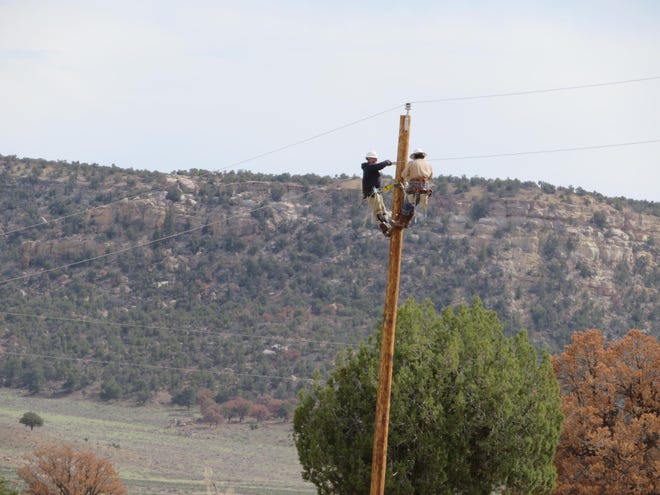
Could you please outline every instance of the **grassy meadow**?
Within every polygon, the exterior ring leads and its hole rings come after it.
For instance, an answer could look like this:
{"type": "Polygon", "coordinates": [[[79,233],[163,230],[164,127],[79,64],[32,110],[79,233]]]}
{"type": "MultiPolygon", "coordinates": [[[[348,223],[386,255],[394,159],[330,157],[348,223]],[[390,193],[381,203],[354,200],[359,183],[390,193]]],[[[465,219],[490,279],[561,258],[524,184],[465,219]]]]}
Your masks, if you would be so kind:
{"type": "Polygon", "coordinates": [[[15,469],[25,462],[24,457],[41,444],[67,442],[110,458],[131,495],[181,494],[288,495],[315,494],[314,486],[302,480],[300,466],[292,439],[292,423],[267,422],[256,425],[252,423],[225,423],[213,428],[196,421],[196,410],[163,406],[134,407],[68,398],[53,399],[26,395],[19,391],[0,388],[0,475],[16,480],[15,469]],[[31,430],[18,422],[26,411],[34,411],[44,419],[45,426],[31,430]]]}

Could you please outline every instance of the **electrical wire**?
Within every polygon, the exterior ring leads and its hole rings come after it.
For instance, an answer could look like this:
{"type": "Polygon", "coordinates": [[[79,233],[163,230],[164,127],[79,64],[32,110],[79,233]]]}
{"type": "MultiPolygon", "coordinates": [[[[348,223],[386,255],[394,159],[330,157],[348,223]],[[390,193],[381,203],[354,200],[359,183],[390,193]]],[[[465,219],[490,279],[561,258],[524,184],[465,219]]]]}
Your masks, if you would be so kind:
{"type": "MultiPolygon", "coordinates": [[[[70,214],[33,224],[3,232],[0,232],[0,237],[24,231],[33,228],[44,226],[51,224],[57,223],[68,218],[83,215],[95,210],[105,208],[124,201],[129,201],[137,199],[145,193],[154,192],[154,188],[150,189],[146,189],[133,196],[128,196],[104,204],[82,209],[70,214]]],[[[217,185],[217,188],[220,188],[235,185],[235,183],[222,183],[217,185]]]]}
{"type": "MultiPolygon", "coordinates": [[[[568,86],[510,92],[419,100],[414,100],[408,103],[415,104],[435,103],[481,99],[485,99],[547,93],[619,85],[656,80],[660,79],[660,76],[650,76],[641,78],[568,86]]],[[[230,164],[216,171],[222,171],[308,142],[358,124],[403,107],[406,104],[400,104],[381,111],[300,140],[274,149],[230,164]]],[[[432,160],[461,160],[481,158],[490,158],[531,154],[552,153],[564,151],[586,150],[657,142],[657,140],[579,147],[509,153],[438,158],[432,160]]],[[[4,232],[0,232],[0,236],[6,236],[10,234],[23,231],[28,229],[53,223],[97,209],[109,206],[127,199],[133,199],[137,196],[120,199],[106,204],[93,207],[74,213],[4,232]]]]}
{"type": "MultiPolygon", "coordinates": [[[[307,379],[245,373],[230,371],[199,370],[192,368],[185,368],[155,365],[145,365],[113,361],[94,360],[83,358],[61,357],[41,354],[17,353],[2,351],[0,355],[7,355],[89,363],[104,364],[113,364],[121,366],[132,366],[141,368],[200,373],[226,374],[230,375],[263,378],[313,382],[313,379],[307,379]]],[[[129,251],[135,248],[143,247],[151,244],[199,230],[219,222],[213,222],[144,243],[120,250],[42,271],[26,276],[0,281],[0,285],[16,280],[43,274],[62,269],[129,251]]],[[[40,315],[31,315],[23,313],[0,311],[0,314],[12,315],[19,317],[31,317],[89,324],[93,323],[117,326],[150,328],[155,329],[168,329],[167,327],[151,326],[142,326],[134,324],[123,324],[119,322],[107,322],[83,320],[61,317],[47,317],[40,315]]],[[[281,339],[302,342],[346,346],[352,345],[347,343],[306,339],[298,339],[281,337],[281,339]]],[[[355,179],[339,179],[330,184],[309,190],[295,197],[302,197],[316,191],[329,188],[343,182],[354,180],[355,179]]],[[[269,204],[251,209],[243,215],[230,218],[239,218],[269,206],[269,204]]],[[[240,334],[225,332],[221,332],[215,335],[221,334],[251,338],[258,338],[240,334]]],[[[262,337],[266,339],[279,339],[276,337],[262,337]]]]}
{"type": "MultiPolygon", "coordinates": [[[[79,323],[88,325],[111,326],[115,327],[136,328],[167,331],[176,334],[180,332],[170,327],[157,325],[144,325],[111,321],[73,318],[67,317],[31,314],[5,311],[0,311],[0,314],[17,317],[67,322],[72,323],[79,323]]],[[[219,331],[219,332],[206,331],[191,329],[180,329],[181,333],[214,336],[223,336],[262,340],[283,340],[298,343],[306,343],[339,346],[351,346],[352,344],[345,342],[321,340],[302,338],[278,336],[257,336],[234,332],[219,331]]]]}
{"type": "Polygon", "coordinates": [[[144,247],[183,235],[197,231],[209,226],[218,223],[214,222],[212,223],[206,224],[183,231],[162,237],[154,240],[136,244],[132,246],[89,258],[52,268],[33,273],[7,279],[0,281],[0,286],[14,281],[27,279],[61,270],[82,264],[106,258],[127,252],[136,249],[144,247]]]}
{"type": "MultiPolygon", "coordinates": [[[[528,155],[539,154],[547,154],[563,152],[602,149],[622,147],[646,144],[659,143],[660,139],[645,140],[617,143],[548,149],[489,154],[458,156],[434,158],[428,158],[427,161],[446,161],[459,160],[482,159],[528,155]]],[[[137,195],[126,197],[101,205],[81,210],[77,212],[42,222],[11,230],[4,232],[0,232],[0,236],[4,236],[37,227],[55,223],[71,217],[82,215],[94,210],[104,208],[123,201],[128,200],[136,199],[141,195],[148,191],[143,191],[137,195]]],[[[234,185],[237,183],[226,183],[224,184],[219,184],[218,187],[234,185]]],[[[166,238],[152,241],[157,242],[166,238]]],[[[4,282],[0,281],[0,285],[4,282]]]]}
{"type": "Polygon", "coordinates": [[[24,231],[33,228],[60,222],[61,221],[73,217],[98,209],[104,208],[123,201],[135,200],[146,191],[143,191],[134,196],[128,196],[111,202],[96,206],[87,208],[73,213],[47,220],[19,228],[3,232],[0,232],[0,236],[7,236],[11,234],[24,231]]]}
{"type": "Polygon", "coordinates": [[[374,118],[402,107],[404,105],[400,104],[395,106],[370,115],[348,123],[297,141],[259,154],[230,164],[225,167],[218,170],[219,172],[257,159],[306,143],[319,138],[339,131],[374,118]]]}
{"type": "Polygon", "coordinates": [[[656,143],[660,142],[660,139],[652,139],[648,140],[598,145],[583,146],[527,151],[478,155],[458,156],[452,157],[430,158],[426,160],[433,161],[442,161],[459,160],[480,159],[515,156],[537,154],[546,154],[562,152],[601,149],[621,147],[645,144],[656,143]]]}
{"type": "MultiPolygon", "coordinates": [[[[109,252],[96,256],[80,260],[70,263],[32,273],[6,279],[0,281],[0,286],[19,280],[23,280],[43,275],[82,264],[106,258],[148,246],[167,240],[204,229],[204,228],[219,224],[220,220],[204,224],[158,238],[153,240],[140,243],[114,251],[109,252]]],[[[290,199],[298,199],[319,190],[326,189],[337,183],[354,180],[354,177],[349,179],[337,179],[334,183],[316,188],[310,190],[293,197],[290,199]]],[[[231,219],[242,218],[254,212],[271,207],[270,205],[264,205],[251,209],[241,215],[231,216],[222,221],[226,221],[231,219]]]]}
{"type": "MultiPolygon", "coordinates": [[[[506,153],[434,158],[429,158],[429,161],[444,161],[478,159],[485,159],[501,157],[541,154],[586,150],[603,149],[648,144],[660,142],[660,139],[650,139],[637,141],[596,145],[525,151],[506,153]]],[[[218,221],[205,224],[149,241],[141,243],[115,251],[52,268],[33,273],[2,280],[0,280],[0,286],[12,282],[50,273],[82,264],[113,256],[160,242],[194,232],[219,223],[218,221]]],[[[337,180],[331,184],[312,189],[291,199],[297,199],[313,192],[327,188],[340,182],[355,180],[355,178],[337,180]]],[[[270,205],[263,205],[238,216],[231,217],[227,219],[241,218],[258,210],[270,207],[270,205]]]]}
{"type": "Polygon", "coordinates": [[[418,104],[431,103],[438,103],[482,99],[496,98],[537,94],[566,91],[618,85],[655,80],[659,80],[660,76],[651,76],[648,77],[588,84],[577,85],[539,89],[517,91],[511,92],[495,93],[479,95],[451,97],[432,99],[411,101],[410,103],[418,104]]]}
{"type": "MultiPolygon", "coordinates": [[[[451,97],[408,101],[411,104],[418,104],[439,103],[472,100],[508,97],[528,95],[586,89],[643,82],[647,81],[660,80],[660,76],[645,77],[622,80],[566,86],[548,88],[486,94],[451,97]]],[[[230,164],[218,170],[221,171],[279,152],[336,132],[393,111],[400,108],[405,108],[406,102],[392,107],[348,123],[337,127],[271,150],[244,159],[230,164]]]]}
{"type": "MultiPolygon", "coordinates": [[[[411,101],[411,103],[422,104],[528,95],[609,86],[660,79],[660,76],[655,76],[628,80],[531,90],[501,93],[411,101]]],[[[101,364],[114,364],[122,366],[131,366],[151,369],[172,370],[188,372],[208,372],[216,374],[229,374],[239,376],[261,377],[288,380],[312,380],[278,376],[243,373],[238,373],[231,371],[207,371],[195,369],[153,365],[142,365],[138,364],[76,358],[51,356],[42,354],[14,353],[5,351],[1,354],[18,356],[71,361],[91,362],[101,364]]],[[[0,281],[0,285],[41,275],[64,269],[81,264],[105,258],[123,253],[197,231],[219,222],[212,222],[206,224],[112,252],[34,273],[8,279],[0,281]]],[[[220,170],[225,170],[247,162],[297,146],[369,120],[402,107],[402,104],[387,109],[287,145],[232,163],[220,170]]],[[[570,151],[609,148],[659,142],[660,140],[652,140],[602,145],[507,153],[438,158],[433,160],[461,160],[481,158],[489,158],[570,151]]],[[[40,223],[3,233],[5,235],[41,225],[45,223],[40,223]]],[[[54,219],[49,222],[59,221],[83,213],[81,212],[54,219]]],[[[107,206],[115,202],[88,209],[87,211],[107,206]]],[[[265,205],[249,211],[250,213],[266,207],[265,205]]],[[[301,195],[309,194],[312,190],[301,195]]],[[[86,324],[90,322],[83,320],[86,324]]]]}
{"type": "Polygon", "coordinates": [[[315,380],[311,378],[301,378],[293,376],[286,377],[284,376],[237,372],[230,370],[202,370],[195,368],[189,368],[170,366],[142,364],[117,361],[92,359],[86,358],[79,358],[32,353],[20,353],[8,351],[1,351],[0,356],[4,355],[18,357],[45,359],[57,361],[80,362],[84,364],[117,365],[115,366],[168,371],[177,371],[187,373],[202,373],[218,375],[226,375],[247,377],[286,380],[296,382],[300,381],[309,382],[314,382],[315,380]]]}

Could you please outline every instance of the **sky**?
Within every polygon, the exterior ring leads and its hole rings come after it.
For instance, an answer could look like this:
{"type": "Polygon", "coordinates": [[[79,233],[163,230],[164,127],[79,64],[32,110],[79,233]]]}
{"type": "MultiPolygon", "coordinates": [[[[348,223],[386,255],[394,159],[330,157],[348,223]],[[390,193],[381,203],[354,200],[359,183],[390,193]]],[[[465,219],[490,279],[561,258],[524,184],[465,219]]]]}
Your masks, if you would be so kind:
{"type": "Polygon", "coordinates": [[[300,1],[296,0],[188,1],[0,0],[0,154],[169,172],[194,168],[215,171],[244,170],[273,174],[359,175],[366,151],[376,150],[382,159],[396,159],[399,122],[406,102],[411,102],[410,148],[423,148],[433,163],[435,174],[538,181],[640,200],[660,201],[660,2],[654,0],[456,1],[300,1]]]}

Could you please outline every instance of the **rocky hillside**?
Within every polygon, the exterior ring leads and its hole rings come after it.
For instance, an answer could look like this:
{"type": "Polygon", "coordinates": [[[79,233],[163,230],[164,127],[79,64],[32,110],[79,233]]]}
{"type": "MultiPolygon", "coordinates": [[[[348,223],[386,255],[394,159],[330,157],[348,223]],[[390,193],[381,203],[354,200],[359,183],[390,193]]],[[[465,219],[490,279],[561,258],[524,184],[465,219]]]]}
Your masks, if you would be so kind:
{"type": "MultiPolygon", "coordinates": [[[[361,199],[359,178],[218,173],[195,170],[167,175],[112,167],[0,157],[0,384],[72,392],[80,390],[108,397],[134,396],[146,400],[158,390],[174,394],[189,386],[214,388],[221,398],[246,393],[291,397],[315,372],[326,373],[340,349],[357,344],[374,334],[382,311],[389,244],[369,218],[368,209],[361,199]]],[[[658,336],[660,212],[659,204],[611,198],[543,183],[439,177],[429,207],[405,233],[400,297],[432,300],[438,309],[480,297],[487,306],[497,311],[509,334],[525,327],[539,346],[557,352],[574,331],[597,327],[613,338],[637,327],[658,336]]]]}

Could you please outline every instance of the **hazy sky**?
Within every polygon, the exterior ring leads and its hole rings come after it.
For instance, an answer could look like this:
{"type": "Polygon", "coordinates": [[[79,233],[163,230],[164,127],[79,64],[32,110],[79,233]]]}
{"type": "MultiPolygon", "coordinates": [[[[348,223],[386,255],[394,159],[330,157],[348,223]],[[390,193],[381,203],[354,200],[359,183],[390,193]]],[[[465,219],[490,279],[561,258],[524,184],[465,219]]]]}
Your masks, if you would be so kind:
{"type": "Polygon", "coordinates": [[[365,152],[375,148],[382,158],[396,158],[399,117],[406,102],[412,101],[411,148],[422,147],[428,152],[437,174],[511,178],[577,186],[606,195],[660,201],[660,19],[660,4],[657,0],[597,1],[342,1],[138,1],[0,0],[0,154],[165,171],[196,169],[217,170],[244,169],[267,173],[359,174],[365,152]],[[455,98],[604,83],[652,77],[656,79],[614,85],[504,97],[450,100],[455,98]],[[456,160],[439,159],[617,144],[651,140],[657,142],[597,149],[456,160]]]}

